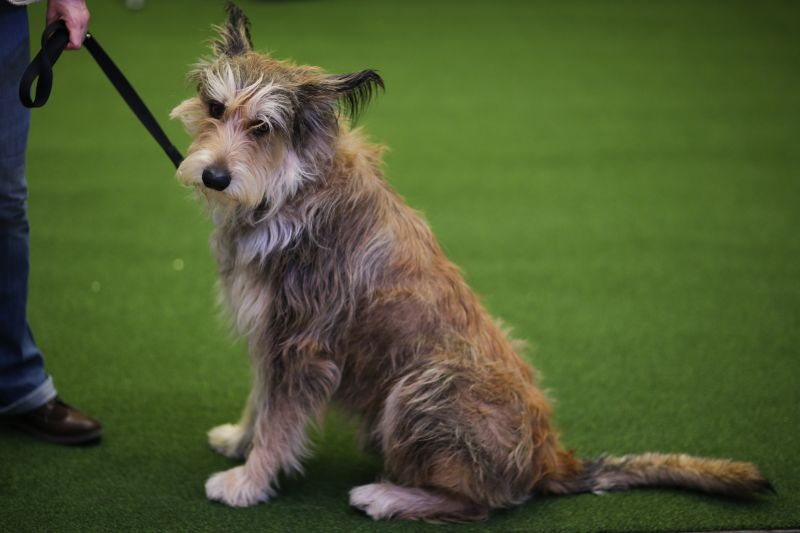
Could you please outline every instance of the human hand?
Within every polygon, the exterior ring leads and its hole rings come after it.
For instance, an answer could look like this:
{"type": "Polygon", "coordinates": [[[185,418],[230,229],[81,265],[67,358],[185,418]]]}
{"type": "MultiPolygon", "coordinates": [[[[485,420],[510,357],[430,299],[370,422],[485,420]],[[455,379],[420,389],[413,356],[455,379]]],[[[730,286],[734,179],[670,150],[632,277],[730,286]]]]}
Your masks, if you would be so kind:
{"type": "Polygon", "coordinates": [[[46,20],[48,25],[51,23],[60,19],[64,20],[69,31],[69,42],[67,48],[69,50],[75,50],[80,48],[84,40],[89,21],[90,15],[84,0],[48,0],[46,20]]]}

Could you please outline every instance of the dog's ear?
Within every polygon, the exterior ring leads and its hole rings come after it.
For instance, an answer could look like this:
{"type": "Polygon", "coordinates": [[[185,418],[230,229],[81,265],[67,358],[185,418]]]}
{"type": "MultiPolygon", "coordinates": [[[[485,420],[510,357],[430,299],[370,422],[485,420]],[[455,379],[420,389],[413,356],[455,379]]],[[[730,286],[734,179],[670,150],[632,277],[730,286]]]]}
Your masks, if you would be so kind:
{"type": "Polygon", "coordinates": [[[329,130],[336,122],[335,110],[338,103],[341,112],[355,122],[359,114],[367,105],[378,89],[384,89],[383,79],[373,70],[366,70],[355,73],[340,75],[328,75],[300,85],[296,93],[298,109],[293,134],[293,140],[296,145],[302,145],[309,138],[318,133],[329,130]]]}
{"type": "Polygon", "coordinates": [[[331,85],[334,93],[344,112],[353,122],[357,121],[358,116],[364,109],[378,90],[385,90],[383,81],[376,71],[369,69],[358,72],[341,75],[336,75],[329,77],[328,81],[331,85]]]}
{"type": "Polygon", "coordinates": [[[215,26],[219,34],[218,39],[213,41],[213,46],[214,50],[217,55],[235,56],[240,55],[252,50],[252,42],[250,34],[250,22],[244,13],[237,5],[232,2],[228,2],[226,9],[228,16],[227,20],[224,26],[215,26]]]}

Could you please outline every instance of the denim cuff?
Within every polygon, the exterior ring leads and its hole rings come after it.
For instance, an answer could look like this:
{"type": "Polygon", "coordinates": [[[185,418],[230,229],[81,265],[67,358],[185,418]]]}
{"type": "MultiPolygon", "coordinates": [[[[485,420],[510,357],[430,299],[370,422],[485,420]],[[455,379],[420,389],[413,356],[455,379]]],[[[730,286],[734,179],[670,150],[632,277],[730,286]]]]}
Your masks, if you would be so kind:
{"type": "Polygon", "coordinates": [[[55,397],[57,393],[52,379],[49,375],[42,384],[25,396],[5,407],[0,407],[0,416],[5,416],[16,415],[32,411],[40,407],[55,397]]]}

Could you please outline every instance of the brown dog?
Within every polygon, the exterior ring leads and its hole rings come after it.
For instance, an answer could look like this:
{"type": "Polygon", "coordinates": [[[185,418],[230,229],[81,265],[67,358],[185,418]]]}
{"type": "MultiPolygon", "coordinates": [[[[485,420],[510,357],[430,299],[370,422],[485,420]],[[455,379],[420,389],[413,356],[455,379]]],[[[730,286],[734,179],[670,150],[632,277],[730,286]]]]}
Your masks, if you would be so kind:
{"type": "Polygon", "coordinates": [[[457,521],[484,520],[491,509],[520,504],[535,492],[557,494],[661,485],[741,496],[772,489],[753,464],[652,453],[582,462],[563,450],[550,423],[550,407],[511,339],[483,309],[455,266],[446,259],[425,221],[398,196],[381,176],[381,147],[369,144],[341,118],[355,115],[384,82],[373,70],[334,76],[313,67],[299,66],[253,52],[246,17],[234,5],[214,47],[214,56],[198,64],[189,77],[198,86],[198,95],[180,104],[171,115],[180,118],[194,139],[177,177],[206,197],[216,227],[211,244],[219,264],[221,293],[239,333],[246,336],[256,379],[241,422],[209,431],[210,446],[228,457],[247,458],[244,465],[213,475],[205,485],[208,498],[241,507],[270,499],[278,472],[300,470],[300,460],[306,452],[306,425],[320,418],[332,398],[363,417],[365,435],[384,457],[386,480],[352,489],[349,502],[373,517],[457,521]]]}

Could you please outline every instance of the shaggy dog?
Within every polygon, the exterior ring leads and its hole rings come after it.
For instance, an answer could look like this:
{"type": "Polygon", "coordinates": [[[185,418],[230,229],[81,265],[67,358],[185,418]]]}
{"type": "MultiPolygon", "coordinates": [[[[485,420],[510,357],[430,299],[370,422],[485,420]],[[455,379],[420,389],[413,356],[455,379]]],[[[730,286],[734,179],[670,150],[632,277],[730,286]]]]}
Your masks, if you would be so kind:
{"type": "Polygon", "coordinates": [[[189,75],[199,92],[173,110],[194,139],[178,172],[179,181],[198,190],[207,200],[215,226],[211,244],[219,266],[221,293],[237,331],[247,338],[254,374],[253,388],[239,424],[218,426],[208,433],[211,446],[226,457],[247,459],[243,465],[212,475],[205,485],[208,498],[233,506],[247,506],[270,499],[278,473],[298,471],[307,452],[306,427],[321,418],[331,399],[362,417],[365,437],[382,454],[384,480],[352,489],[349,502],[372,517],[468,522],[486,518],[490,510],[519,504],[533,495],[619,490],[637,486],[671,486],[740,496],[772,489],[753,464],[657,453],[580,461],[562,449],[550,421],[550,407],[516,345],[483,308],[456,268],[445,256],[424,220],[383,180],[380,149],[347,124],[384,83],[372,69],[339,76],[253,52],[248,21],[238,8],[229,4],[227,22],[219,30],[212,57],[200,62],[189,75]]]}

